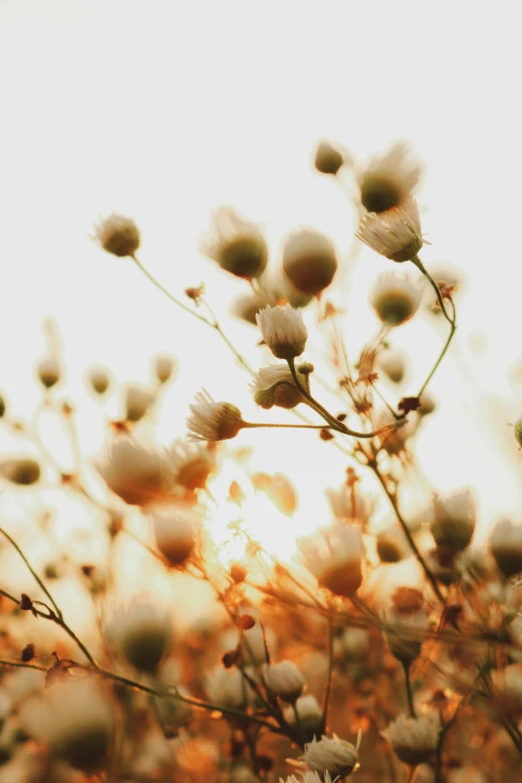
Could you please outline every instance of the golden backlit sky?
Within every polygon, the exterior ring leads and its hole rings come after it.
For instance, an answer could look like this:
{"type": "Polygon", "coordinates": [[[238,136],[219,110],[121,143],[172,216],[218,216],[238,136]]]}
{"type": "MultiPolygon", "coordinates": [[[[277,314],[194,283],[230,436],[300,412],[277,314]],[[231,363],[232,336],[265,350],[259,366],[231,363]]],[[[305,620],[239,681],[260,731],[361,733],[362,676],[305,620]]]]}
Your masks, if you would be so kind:
{"type": "MultiPolygon", "coordinates": [[[[321,136],[343,143],[363,158],[399,138],[408,138],[427,165],[420,197],[424,230],[432,243],[421,255],[426,263],[442,261],[459,265],[467,279],[459,313],[460,327],[453,351],[431,387],[441,402],[440,412],[420,436],[418,454],[434,486],[480,485],[483,519],[520,507],[521,461],[507,423],[522,413],[522,388],[508,383],[507,369],[521,353],[519,322],[522,263],[518,232],[521,204],[520,35],[521,3],[462,0],[357,2],[325,0],[192,0],[183,3],[164,0],[0,0],[0,364],[0,385],[16,414],[28,415],[38,396],[31,365],[44,349],[42,318],[52,314],[61,331],[68,370],[67,390],[83,408],[86,450],[95,448],[100,431],[88,425],[95,407],[82,389],[82,370],[93,361],[110,364],[119,380],[148,380],[150,355],[157,350],[172,352],[180,359],[180,379],[170,392],[162,415],[164,438],[181,431],[189,400],[203,384],[217,398],[238,402],[253,416],[244,376],[217,337],[162,299],[130,262],[104,255],[89,238],[96,218],[115,210],[134,216],[143,234],[142,260],[175,293],[206,280],[208,296],[234,340],[256,366],[267,362],[254,330],[236,324],[226,316],[231,293],[242,289],[201,256],[197,247],[212,208],[226,202],[265,226],[275,260],[286,231],[307,224],[330,233],[345,257],[353,244],[354,212],[340,190],[312,170],[313,147],[321,136]],[[487,337],[483,354],[475,352],[476,334],[487,337]]],[[[344,465],[309,433],[286,433],[271,456],[269,431],[250,434],[274,470],[302,468],[303,453],[313,464],[319,482],[334,484],[341,480],[344,465]]],[[[355,263],[353,295],[347,299],[351,339],[359,347],[378,325],[366,304],[366,292],[377,272],[391,265],[364,248],[355,263]]],[[[441,344],[444,327],[419,319],[397,334],[396,342],[407,347],[416,366],[412,379],[421,378],[441,344]]],[[[310,358],[319,363],[319,338],[311,337],[310,358]]]]}

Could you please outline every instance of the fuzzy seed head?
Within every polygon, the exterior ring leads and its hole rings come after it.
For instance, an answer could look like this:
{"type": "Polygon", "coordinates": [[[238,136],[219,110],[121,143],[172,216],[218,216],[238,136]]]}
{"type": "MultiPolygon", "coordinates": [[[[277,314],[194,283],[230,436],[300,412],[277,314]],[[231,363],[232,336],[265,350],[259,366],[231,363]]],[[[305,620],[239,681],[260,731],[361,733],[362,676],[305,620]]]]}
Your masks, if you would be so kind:
{"type": "Polygon", "coordinates": [[[102,220],[95,228],[95,238],[102,248],[109,253],[119,257],[134,256],[140,245],[140,234],[136,225],[132,219],[113,212],[110,216],[102,220]]]}

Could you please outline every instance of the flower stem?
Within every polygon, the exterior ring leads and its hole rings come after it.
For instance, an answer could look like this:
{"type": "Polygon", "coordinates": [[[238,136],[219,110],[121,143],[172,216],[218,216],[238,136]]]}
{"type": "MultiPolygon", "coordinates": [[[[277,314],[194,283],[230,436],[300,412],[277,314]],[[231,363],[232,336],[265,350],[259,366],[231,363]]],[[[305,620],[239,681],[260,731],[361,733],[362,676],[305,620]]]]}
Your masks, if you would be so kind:
{"type": "Polygon", "coordinates": [[[326,732],[328,713],[332,682],[334,659],[334,627],[332,619],[328,617],[328,667],[326,688],[325,690],[321,722],[321,734],[326,732]]]}
{"type": "Polygon", "coordinates": [[[407,697],[409,711],[412,718],[416,718],[411,684],[410,673],[410,665],[406,663],[403,663],[403,667],[405,678],[405,682],[407,697]]]}

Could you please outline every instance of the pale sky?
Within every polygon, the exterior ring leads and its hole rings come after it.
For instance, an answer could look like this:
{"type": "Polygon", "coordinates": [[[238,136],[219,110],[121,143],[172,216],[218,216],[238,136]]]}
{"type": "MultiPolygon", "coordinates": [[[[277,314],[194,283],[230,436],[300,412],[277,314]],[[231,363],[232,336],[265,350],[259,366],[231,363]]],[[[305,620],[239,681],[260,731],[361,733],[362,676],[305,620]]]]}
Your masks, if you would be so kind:
{"type": "MultiPolygon", "coordinates": [[[[258,334],[226,316],[232,293],[243,289],[199,254],[198,245],[214,206],[227,203],[265,227],[275,262],[286,232],[307,224],[329,233],[345,258],[353,247],[354,211],[340,189],[312,169],[313,150],[319,137],[342,143],[363,159],[398,139],[408,139],[427,166],[419,199],[428,240],[422,254],[425,263],[440,261],[458,265],[468,279],[459,306],[459,330],[451,355],[431,386],[442,408],[418,439],[420,461],[435,486],[453,487],[468,482],[483,489],[481,506],[485,519],[519,508],[521,459],[508,426],[522,411],[522,389],[509,384],[507,370],[520,355],[518,320],[522,263],[517,231],[521,204],[520,36],[521,2],[466,0],[354,2],[347,0],[204,0],[169,2],[165,0],[0,0],[0,361],[0,385],[16,415],[29,415],[38,397],[32,366],[45,349],[41,321],[52,314],[61,332],[68,372],[66,390],[82,407],[85,449],[94,451],[101,430],[89,424],[95,408],[83,390],[83,369],[94,361],[109,364],[121,381],[148,379],[150,356],[158,350],[178,356],[181,376],[168,395],[162,414],[164,440],[181,432],[189,401],[201,386],[262,419],[249,400],[246,378],[216,336],[165,301],[127,260],[107,256],[90,239],[94,220],[115,210],[133,216],[143,233],[142,260],[175,293],[205,280],[210,301],[236,343],[256,367],[269,358],[256,345],[258,334]],[[487,336],[484,354],[476,355],[474,335],[487,336]]],[[[304,459],[313,463],[318,489],[341,481],[345,465],[308,433],[285,433],[274,452],[267,431],[248,438],[259,445],[262,464],[295,474],[304,459]]],[[[359,347],[378,326],[365,300],[374,275],[391,265],[364,247],[354,263],[354,288],[347,302],[350,340],[359,347]]],[[[411,379],[421,378],[441,345],[445,328],[420,318],[396,334],[395,342],[408,348],[414,368],[411,379]]],[[[312,314],[307,317],[314,363],[321,362],[312,314]]]]}

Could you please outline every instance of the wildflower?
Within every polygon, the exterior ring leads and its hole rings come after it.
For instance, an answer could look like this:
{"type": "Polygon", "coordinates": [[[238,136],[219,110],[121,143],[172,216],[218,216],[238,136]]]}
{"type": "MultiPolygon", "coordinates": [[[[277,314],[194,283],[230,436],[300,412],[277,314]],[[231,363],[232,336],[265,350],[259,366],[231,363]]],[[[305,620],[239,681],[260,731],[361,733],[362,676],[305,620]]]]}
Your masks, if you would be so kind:
{"type": "Polygon", "coordinates": [[[302,543],[302,548],[307,567],[315,576],[320,586],[327,588],[337,595],[345,597],[351,597],[356,593],[362,582],[362,560],[363,548],[360,528],[356,526],[335,523],[328,528],[321,530],[319,535],[302,543]]]}
{"type": "MultiPolygon", "coordinates": [[[[297,388],[292,375],[287,364],[271,364],[260,369],[255,376],[250,388],[253,392],[255,403],[265,409],[270,409],[273,405],[287,409],[292,409],[305,400],[301,393],[297,388]]],[[[308,375],[304,374],[302,378],[303,385],[308,391],[308,375]]]]}
{"type": "Polygon", "coordinates": [[[175,368],[175,362],[174,357],[164,354],[155,357],[153,365],[154,372],[156,377],[161,384],[165,384],[172,376],[175,368]]]}
{"type": "Polygon", "coordinates": [[[27,486],[34,484],[39,480],[41,473],[41,469],[39,463],[33,459],[28,457],[7,458],[0,462],[0,476],[8,481],[18,485],[27,486]]]}
{"type": "Polygon", "coordinates": [[[334,246],[330,239],[320,232],[310,229],[304,229],[289,236],[284,245],[282,266],[285,274],[295,288],[299,291],[311,296],[317,295],[331,283],[337,269],[337,260],[334,246]]]}
{"type": "Polygon", "coordinates": [[[412,766],[426,762],[431,758],[437,747],[440,731],[440,725],[437,717],[423,716],[416,718],[400,715],[396,720],[391,722],[386,730],[386,734],[398,758],[403,762],[412,766]]]}
{"type": "Polygon", "coordinates": [[[333,514],[337,520],[344,521],[351,519],[359,521],[364,527],[368,522],[375,511],[377,506],[377,500],[376,496],[366,492],[363,492],[358,481],[351,483],[346,483],[337,489],[331,488],[326,489],[325,493],[333,514]]]}
{"type": "Polygon", "coordinates": [[[108,388],[110,383],[110,376],[108,370],[101,366],[96,366],[89,369],[87,377],[92,388],[98,395],[103,395],[108,388]]]}
{"type": "Polygon", "coordinates": [[[387,347],[378,352],[376,362],[377,367],[380,371],[384,372],[391,381],[395,383],[399,383],[403,380],[405,372],[405,356],[403,351],[396,348],[387,347]]]}
{"type": "Polygon", "coordinates": [[[345,777],[351,774],[357,763],[358,759],[357,750],[349,741],[339,739],[335,734],[332,738],[323,735],[319,741],[315,737],[312,742],[305,745],[304,760],[311,771],[324,775],[328,773],[333,776],[345,777]]]}
{"type": "Polygon", "coordinates": [[[133,422],[140,421],[147,412],[154,400],[154,394],[151,390],[137,384],[133,383],[128,385],[125,395],[126,415],[126,421],[133,422]]]}
{"type": "Polygon", "coordinates": [[[189,491],[205,488],[209,476],[215,466],[215,459],[206,442],[200,442],[194,441],[190,442],[178,437],[169,448],[168,453],[174,473],[174,482],[189,491]]]}
{"type": "Polygon", "coordinates": [[[395,455],[399,456],[405,451],[409,439],[416,433],[419,423],[419,419],[416,413],[410,413],[407,419],[398,423],[392,413],[387,408],[383,408],[377,411],[375,422],[375,426],[379,428],[392,425],[398,425],[380,434],[379,437],[382,448],[390,455],[395,455]]]}
{"type": "Polygon", "coordinates": [[[423,596],[421,592],[413,588],[402,587],[396,590],[392,597],[392,605],[383,612],[383,618],[386,624],[385,635],[392,654],[405,665],[409,665],[420,655],[423,635],[428,626],[428,615],[423,596]]]}
{"type": "Polygon", "coordinates": [[[508,519],[503,519],[496,524],[490,539],[490,549],[498,567],[505,577],[509,578],[522,571],[522,526],[518,525],[513,525],[512,521],[508,519]]]}
{"type": "Polygon", "coordinates": [[[308,333],[300,312],[293,309],[290,304],[283,306],[278,305],[274,307],[268,306],[256,315],[256,321],[262,333],[264,340],[276,358],[288,360],[297,357],[303,353],[308,335],[308,333]]]}
{"type": "Polygon", "coordinates": [[[466,548],[472,538],[476,522],[476,505],[474,493],[470,488],[465,488],[446,494],[434,494],[434,507],[435,517],[431,523],[430,528],[433,536],[438,546],[446,548],[454,552],[460,551],[466,548]]]}
{"type": "Polygon", "coordinates": [[[301,695],[306,682],[303,676],[295,664],[289,660],[284,660],[275,664],[263,664],[263,677],[268,690],[278,696],[284,701],[294,703],[301,695]]]}
{"type": "Polygon", "coordinates": [[[197,521],[195,512],[178,504],[150,510],[158,549],[171,566],[178,566],[183,564],[191,554],[195,544],[195,528],[197,521]]]}
{"type": "Polygon", "coordinates": [[[61,377],[61,369],[60,364],[57,358],[53,356],[45,356],[37,363],[36,368],[37,376],[45,388],[48,389],[56,385],[59,381],[61,377]]]}
{"type": "Polygon", "coordinates": [[[370,636],[367,630],[354,627],[344,629],[343,633],[338,642],[337,648],[342,657],[348,661],[361,661],[365,659],[370,649],[370,636]]]}
{"type": "Polygon", "coordinates": [[[516,440],[519,445],[519,448],[522,448],[522,415],[517,420],[514,425],[514,435],[516,440]]]}
{"type": "Polygon", "coordinates": [[[235,668],[226,669],[222,667],[218,667],[211,672],[207,677],[206,682],[206,691],[211,702],[219,707],[238,709],[242,709],[252,702],[254,697],[254,693],[239,669],[235,668]]]}
{"type": "Polygon", "coordinates": [[[266,306],[267,302],[265,298],[256,293],[247,291],[238,295],[233,302],[231,310],[232,314],[241,319],[255,326],[256,324],[256,315],[262,308],[266,306]]]}
{"type": "Polygon", "coordinates": [[[424,285],[414,282],[410,275],[400,274],[395,271],[385,271],[378,276],[370,292],[370,301],[381,321],[388,326],[398,326],[403,324],[413,317],[417,311],[422,299],[424,291],[424,285]]]}
{"type": "Polygon", "coordinates": [[[362,216],[356,236],[365,244],[376,252],[396,262],[405,262],[413,259],[421,249],[423,245],[419,212],[416,202],[412,199],[408,199],[401,205],[381,214],[370,213],[362,216]]]}
{"type": "Polygon", "coordinates": [[[203,253],[216,262],[225,270],[238,277],[250,279],[259,277],[265,269],[268,258],[268,251],[265,239],[259,228],[254,224],[244,219],[230,207],[220,207],[213,213],[213,226],[212,233],[203,242],[201,248],[203,253]]]}
{"type": "Polygon", "coordinates": [[[99,472],[112,491],[126,502],[132,505],[144,506],[150,503],[156,503],[164,501],[171,496],[174,484],[173,468],[166,452],[147,448],[135,439],[124,435],[118,435],[110,445],[105,458],[96,466],[99,472]]]}
{"type": "Polygon", "coordinates": [[[393,527],[384,530],[377,534],[376,541],[377,552],[381,562],[391,563],[400,561],[409,555],[409,551],[406,539],[401,529],[393,527]]]}
{"type": "Polygon", "coordinates": [[[413,159],[408,145],[404,143],[396,143],[386,154],[374,158],[366,168],[359,174],[358,181],[362,206],[370,213],[383,213],[402,205],[410,196],[411,192],[418,184],[421,172],[421,165],[413,159]]]}
{"type": "Polygon", "coordinates": [[[314,162],[315,168],[321,173],[335,175],[344,164],[344,158],[341,152],[328,142],[323,140],[317,145],[314,162]]]}
{"type": "Polygon", "coordinates": [[[29,735],[48,744],[52,755],[76,768],[88,771],[96,770],[104,763],[112,745],[115,733],[114,708],[105,691],[93,678],[89,677],[80,680],[59,682],[46,692],[41,700],[32,699],[23,705],[20,716],[23,728],[29,735]]]}
{"type": "Polygon", "coordinates": [[[154,603],[145,599],[138,599],[125,608],[120,608],[107,628],[107,637],[120,649],[126,660],[139,670],[151,674],[155,672],[168,651],[172,639],[171,618],[154,603]]]}
{"type": "Polygon", "coordinates": [[[205,389],[196,394],[196,402],[190,405],[191,414],[186,420],[189,440],[215,441],[220,441],[234,438],[245,425],[239,409],[235,406],[227,402],[216,402],[205,389]]]}
{"type": "Polygon", "coordinates": [[[135,223],[132,219],[113,212],[110,216],[102,220],[95,228],[95,238],[104,250],[118,257],[134,256],[140,245],[140,233],[135,223]]]}
{"type": "Polygon", "coordinates": [[[311,694],[306,694],[297,699],[294,706],[290,706],[284,709],[284,714],[285,720],[291,725],[295,725],[296,721],[294,707],[299,717],[300,726],[307,732],[315,732],[319,729],[322,719],[322,710],[315,696],[311,694]]]}
{"type": "Polygon", "coordinates": [[[522,717],[522,663],[513,663],[502,669],[495,670],[491,674],[491,678],[496,690],[495,697],[504,713],[516,718],[522,717]]]}

